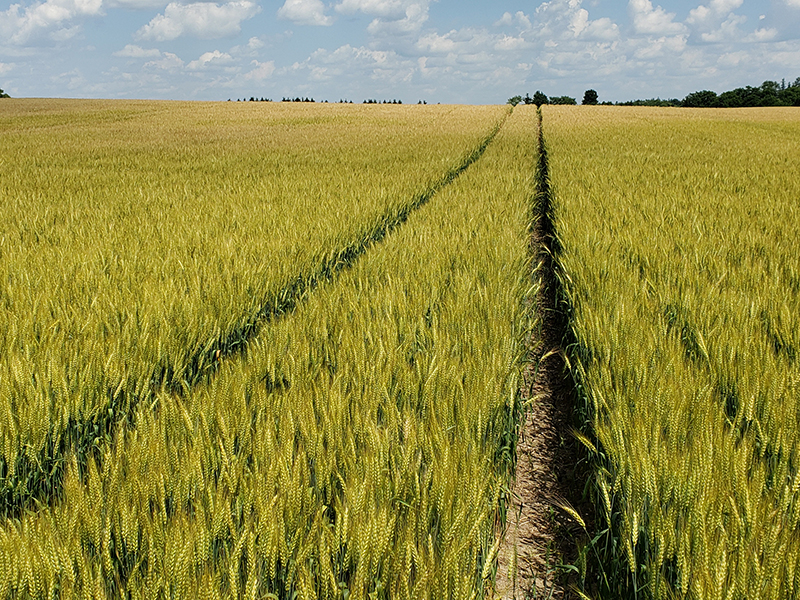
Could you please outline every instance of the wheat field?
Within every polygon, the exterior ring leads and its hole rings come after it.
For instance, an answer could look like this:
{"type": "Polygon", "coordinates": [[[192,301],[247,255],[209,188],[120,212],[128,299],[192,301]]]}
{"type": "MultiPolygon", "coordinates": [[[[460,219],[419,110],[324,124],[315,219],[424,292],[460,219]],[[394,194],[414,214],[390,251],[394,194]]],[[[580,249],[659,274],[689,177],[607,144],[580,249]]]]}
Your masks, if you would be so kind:
{"type": "Polygon", "coordinates": [[[597,513],[573,567],[581,595],[602,598],[783,599],[800,597],[800,322],[800,116],[792,109],[703,110],[605,107],[501,107],[36,100],[5,100],[0,107],[4,151],[0,164],[0,410],[0,598],[466,599],[492,597],[524,410],[532,403],[523,380],[542,321],[535,309],[544,277],[531,237],[537,219],[551,220],[560,309],[568,318],[563,351],[577,400],[575,423],[592,469],[587,491],[597,513]],[[546,154],[538,147],[540,115],[546,154]]]}
{"type": "Polygon", "coordinates": [[[368,107],[306,106],[98,101],[13,100],[0,106],[4,148],[0,171],[3,218],[0,224],[0,399],[0,514],[15,515],[25,506],[57,496],[65,464],[61,457],[77,450],[82,469],[94,447],[109,440],[117,423],[130,421],[137,402],[150,402],[160,389],[187,390],[212,372],[218,358],[238,351],[263,319],[286,311],[311,288],[371,244],[411,208],[454,175],[505,114],[502,107],[454,107],[441,110],[398,106],[378,111],[368,107]]]}
{"type": "MultiPolygon", "coordinates": [[[[264,272],[281,269],[296,277],[321,248],[346,239],[401,202],[410,203],[503,123],[480,159],[409,214],[403,224],[335,276],[321,281],[289,311],[262,321],[243,352],[218,361],[214,376],[176,388],[161,384],[148,398],[130,407],[130,418],[116,421],[88,455],[65,451],[58,497],[32,506],[0,528],[0,597],[259,598],[478,598],[491,586],[505,491],[513,468],[524,343],[532,324],[527,300],[533,293],[527,236],[532,212],[535,112],[494,107],[437,109],[415,113],[413,106],[394,113],[320,108],[300,112],[268,109],[268,119],[291,118],[282,163],[298,180],[284,198],[306,222],[264,237],[246,233],[230,245],[232,263],[221,263],[218,248],[188,244],[175,233],[176,253],[195,251],[211,258],[216,280],[200,265],[195,275],[209,278],[178,305],[187,323],[222,328],[202,311],[216,302],[238,304],[223,278],[238,276],[242,286],[263,285],[264,272]],[[331,150],[321,151],[315,163],[298,132],[303,120],[331,116],[340,128],[352,120],[348,140],[391,116],[397,142],[385,155],[361,141],[341,163],[367,164],[374,173],[342,173],[322,160],[331,150]],[[275,249],[254,274],[237,260],[261,253],[261,243],[275,249]],[[315,198],[331,196],[330,205],[312,206],[315,198]],[[371,177],[385,165],[386,179],[371,177]],[[407,173],[396,162],[405,156],[407,173]]],[[[202,217],[209,241],[229,238],[232,209],[202,217]]],[[[139,303],[156,319],[161,306],[150,304],[140,285],[119,306],[139,303]]],[[[155,240],[136,254],[142,262],[161,260],[155,240]]],[[[176,270],[163,266],[161,284],[171,293],[176,270]]],[[[136,355],[139,372],[147,372],[155,355],[136,355]]],[[[246,222],[263,233],[260,210],[246,222]]],[[[161,227],[177,227],[186,206],[161,227]]],[[[187,107],[187,120],[203,124],[203,117],[187,107]]],[[[183,345],[162,330],[163,344],[183,345]]],[[[250,198],[270,198],[278,192],[262,190],[250,198]]],[[[387,131],[370,138],[384,148],[387,131]]],[[[274,178],[261,186],[289,185],[274,178]]],[[[114,363],[104,354],[96,364],[114,363]]]]}
{"type": "Polygon", "coordinates": [[[595,441],[585,440],[596,465],[596,499],[610,535],[604,542],[612,581],[607,597],[641,594],[654,598],[740,599],[786,599],[800,596],[800,362],[800,113],[789,109],[703,110],[545,107],[542,114],[562,253],[559,262],[573,333],[572,370],[584,403],[584,421],[595,441]]]}

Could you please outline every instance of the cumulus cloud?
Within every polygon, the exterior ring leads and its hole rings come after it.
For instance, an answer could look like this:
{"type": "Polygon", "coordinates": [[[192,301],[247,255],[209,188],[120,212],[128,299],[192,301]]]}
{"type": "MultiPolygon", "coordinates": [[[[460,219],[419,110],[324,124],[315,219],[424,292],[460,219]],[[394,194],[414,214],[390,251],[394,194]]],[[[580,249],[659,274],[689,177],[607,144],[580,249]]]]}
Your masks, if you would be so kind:
{"type": "Polygon", "coordinates": [[[717,43],[736,40],[741,36],[738,26],[746,21],[746,17],[731,14],[718,28],[713,31],[701,34],[701,38],[704,42],[717,43]]]}
{"type": "Polygon", "coordinates": [[[612,41],[619,37],[619,27],[608,18],[590,19],[588,11],[581,6],[581,0],[552,0],[542,3],[536,10],[532,26],[522,31],[526,36],[542,41],[546,44],[551,43],[557,46],[559,42],[578,38],[585,41],[612,41]]]}
{"type": "Polygon", "coordinates": [[[456,49],[456,43],[448,36],[451,34],[440,35],[434,32],[423,36],[417,41],[417,48],[424,52],[435,53],[444,53],[451,52],[456,49]]]}
{"type": "Polygon", "coordinates": [[[169,3],[162,14],[156,16],[135,34],[138,39],[161,41],[169,41],[185,35],[206,39],[234,36],[240,32],[242,21],[252,18],[260,11],[260,7],[252,0],[235,0],[224,4],[198,2],[189,4],[169,3]]]}
{"type": "Polygon", "coordinates": [[[368,27],[368,32],[375,36],[384,35],[401,35],[418,32],[428,19],[428,7],[427,3],[413,3],[405,8],[405,16],[399,19],[391,19],[377,18],[372,21],[368,27]]]}
{"type": "Polygon", "coordinates": [[[171,71],[179,69],[184,66],[184,61],[174,54],[168,52],[164,52],[162,58],[145,63],[144,67],[149,67],[171,71]]]}
{"type": "Polygon", "coordinates": [[[360,12],[371,15],[392,19],[396,19],[403,18],[407,7],[415,2],[410,2],[402,0],[343,0],[334,8],[339,12],[349,14],[360,12]]]}
{"type": "Polygon", "coordinates": [[[523,11],[518,11],[513,15],[509,12],[505,12],[501,18],[495,24],[495,26],[511,26],[516,24],[519,27],[525,30],[530,30],[532,26],[530,19],[523,11]]]}
{"type": "Polygon", "coordinates": [[[796,8],[800,8],[800,0],[785,0],[785,1],[787,5],[788,6],[796,8]]]}
{"type": "Polygon", "coordinates": [[[277,14],[279,18],[285,19],[301,25],[328,26],[333,24],[333,18],[324,14],[325,6],[321,0],[286,0],[283,6],[278,10],[277,14]]]}
{"type": "Polygon", "coordinates": [[[113,55],[118,57],[139,58],[144,58],[157,57],[161,55],[161,52],[157,49],[144,49],[137,45],[128,44],[124,48],[113,53],[113,55]]]}
{"type": "Polygon", "coordinates": [[[110,8],[122,8],[138,10],[153,8],[159,8],[165,6],[169,0],[104,0],[106,6],[110,8]]]}
{"type": "Polygon", "coordinates": [[[644,34],[663,35],[667,35],[683,33],[685,29],[684,25],[674,21],[675,14],[666,12],[660,5],[654,8],[650,0],[629,0],[629,12],[631,16],[636,33],[644,34]]]}
{"type": "Polygon", "coordinates": [[[703,24],[715,18],[728,15],[743,4],[743,0],[713,0],[707,5],[700,5],[694,9],[690,10],[689,16],[686,21],[691,24],[703,24]]]}
{"type": "Polygon", "coordinates": [[[429,18],[429,0],[343,0],[334,7],[336,11],[345,14],[353,14],[359,12],[376,17],[368,26],[368,30],[373,36],[386,35],[401,35],[418,32],[429,18]]]}
{"type": "Polygon", "coordinates": [[[252,70],[245,74],[245,79],[260,81],[269,77],[274,73],[275,69],[274,61],[260,62],[254,59],[251,64],[255,66],[252,70]]]}
{"type": "Polygon", "coordinates": [[[495,49],[501,51],[510,51],[522,49],[528,47],[530,45],[523,37],[519,37],[504,35],[501,39],[497,40],[494,46],[495,49]]]}
{"type": "Polygon", "coordinates": [[[680,54],[686,47],[686,37],[681,35],[675,36],[663,37],[652,40],[648,40],[647,44],[636,49],[632,55],[637,59],[644,60],[648,60],[666,56],[674,56],[680,54]]]}
{"type": "Polygon", "coordinates": [[[747,36],[746,41],[753,42],[765,42],[772,41],[777,38],[778,34],[777,29],[773,28],[760,28],[756,29],[751,35],[747,36]]]}
{"type": "Polygon", "coordinates": [[[66,87],[71,90],[86,89],[88,82],[79,69],[73,69],[73,70],[55,75],[56,76],[51,77],[51,81],[61,86],[66,87]]]}
{"type": "Polygon", "coordinates": [[[231,55],[221,52],[217,49],[212,52],[207,52],[203,54],[196,60],[189,62],[186,69],[193,70],[198,70],[206,68],[208,66],[217,66],[229,64],[233,62],[231,55]]]}
{"type": "Polygon", "coordinates": [[[396,90],[395,85],[409,82],[416,70],[416,62],[404,57],[393,51],[374,50],[363,47],[356,47],[346,44],[331,52],[325,49],[320,49],[312,53],[308,59],[280,71],[281,75],[295,75],[305,72],[309,80],[317,82],[336,81],[347,81],[346,88],[353,90],[362,87],[365,93],[380,93],[382,85],[390,93],[396,90]]]}
{"type": "Polygon", "coordinates": [[[588,10],[580,8],[571,15],[569,25],[569,29],[577,37],[583,37],[591,39],[599,39],[612,40],[619,37],[619,30],[617,25],[608,18],[602,18],[595,20],[590,20],[588,10]]]}
{"type": "Polygon", "coordinates": [[[47,0],[43,2],[37,2],[23,9],[20,4],[13,4],[6,10],[0,13],[0,38],[13,45],[21,45],[29,43],[38,37],[43,35],[52,40],[61,41],[74,36],[78,31],[77,26],[67,26],[71,21],[79,17],[90,16],[101,14],[102,8],[102,0],[47,0]]]}
{"type": "Polygon", "coordinates": [[[258,37],[251,37],[248,41],[246,46],[249,50],[253,51],[257,50],[261,48],[265,45],[263,41],[258,37]]]}

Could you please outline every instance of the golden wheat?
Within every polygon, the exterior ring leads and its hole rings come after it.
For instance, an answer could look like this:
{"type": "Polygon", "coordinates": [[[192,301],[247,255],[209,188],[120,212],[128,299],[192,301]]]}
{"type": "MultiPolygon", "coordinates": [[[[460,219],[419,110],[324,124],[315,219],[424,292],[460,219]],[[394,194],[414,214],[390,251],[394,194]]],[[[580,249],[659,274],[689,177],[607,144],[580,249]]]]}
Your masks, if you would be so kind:
{"type": "Polygon", "coordinates": [[[796,535],[800,439],[800,190],[800,115],[793,110],[759,109],[742,111],[545,107],[544,122],[559,233],[564,250],[560,260],[573,317],[575,376],[584,388],[592,427],[605,459],[597,474],[600,503],[615,531],[634,585],[644,585],[651,598],[782,599],[800,595],[800,538],[796,535]]]}
{"type": "Polygon", "coordinates": [[[101,446],[83,474],[74,458],[65,471],[63,501],[0,527],[0,588],[18,596],[33,595],[37,585],[47,597],[110,596],[154,597],[357,598],[469,598],[484,593],[483,573],[496,552],[495,523],[512,465],[519,407],[520,368],[529,324],[530,269],[527,240],[536,156],[535,111],[518,107],[479,160],[407,219],[406,223],[332,281],[318,286],[293,313],[265,325],[239,358],[225,360],[213,380],[178,395],[161,390],[153,403],[135,407],[134,426],[116,425],[112,442],[101,446]],[[44,557],[35,562],[22,553],[44,557]],[[56,553],[67,562],[49,560],[56,553]]]}
{"type": "Polygon", "coordinates": [[[83,463],[91,448],[108,442],[115,422],[128,422],[133,405],[163,387],[188,388],[214,368],[217,356],[235,351],[256,329],[259,317],[290,308],[294,298],[374,237],[392,220],[463,161],[501,119],[502,107],[430,107],[294,106],[266,104],[15,100],[0,107],[0,128],[3,132],[0,262],[0,513],[9,514],[29,501],[57,497],[64,455],[77,446],[83,463]]]}

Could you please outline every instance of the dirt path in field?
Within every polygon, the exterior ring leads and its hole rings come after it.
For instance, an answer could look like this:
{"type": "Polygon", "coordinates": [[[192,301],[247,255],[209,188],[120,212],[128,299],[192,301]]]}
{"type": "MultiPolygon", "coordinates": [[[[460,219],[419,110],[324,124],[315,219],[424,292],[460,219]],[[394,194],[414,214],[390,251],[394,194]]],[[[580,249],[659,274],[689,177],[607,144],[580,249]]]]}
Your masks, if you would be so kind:
{"type": "Polygon", "coordinates": [[[561,507],[565,505],[576,508],[585,520],[587,510],[581,502],[586,474],[579,465],[582,454],[571,432],[573,423],[574,387],[565,365],[562,353],[568,330],[567,318],[558,305],[560,290],[554,257],[559,253],[551,215],[549,180],[547,173],[547,157],[540,134],[540,161],[537,167],[537,193],[534,228],[531,232],[531,252],[536,258],[534,276],[541,286],[534,306],[539,316],[539,326],[530,340],[528,365],[526,369],[523,396],[531,402],[521,427],[517,450],[516,479],[513,486],[504,541],[499,550],[495,598],[509,599],[546,598],[571,598],[576,596],[569,592],[572,570],[563,566],[575,562],[577,555],[576,541],[583,538],[584,529],[561,507]]]}

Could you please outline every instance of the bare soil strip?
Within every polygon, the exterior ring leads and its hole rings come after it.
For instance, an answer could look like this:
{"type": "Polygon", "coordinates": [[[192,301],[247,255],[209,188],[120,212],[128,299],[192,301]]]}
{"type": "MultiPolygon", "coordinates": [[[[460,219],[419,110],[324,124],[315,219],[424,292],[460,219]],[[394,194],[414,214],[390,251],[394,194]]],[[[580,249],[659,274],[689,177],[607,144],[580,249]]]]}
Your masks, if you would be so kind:
{"type": "Polygon", "coordinates": [[[586,474],[580,467],[581,452],[577,440],[571,435],[575,394],[574,386],[563,357],[569,334],[568,316],[559,304],[562,294],[557,273],[558,240],[555,234],[547,169],[547,158],[539,112],[539,157],[530,250],[535,259],[532,276],[540,283],[534,309],[539,313],[539,327],[531,337],[523,393],[528,403],[517,447],[517,463],[504,540],[499,550],[495,598],[510,599],[578,597],[568,591],[575,577],[575,569],[565,566],[575,562],[578,552],[577,542],[584,537],[584,528],[561,507],[573,507],[586,519],[586,510],[581,500],[586,474]]]}

